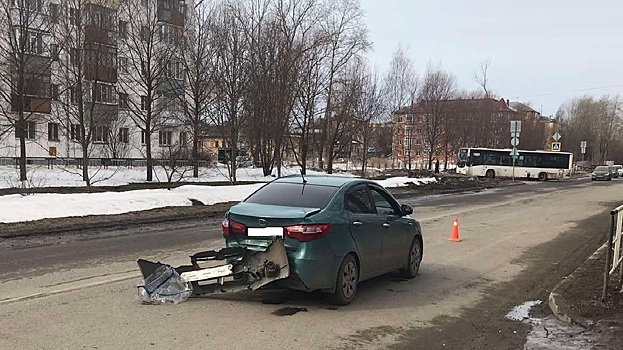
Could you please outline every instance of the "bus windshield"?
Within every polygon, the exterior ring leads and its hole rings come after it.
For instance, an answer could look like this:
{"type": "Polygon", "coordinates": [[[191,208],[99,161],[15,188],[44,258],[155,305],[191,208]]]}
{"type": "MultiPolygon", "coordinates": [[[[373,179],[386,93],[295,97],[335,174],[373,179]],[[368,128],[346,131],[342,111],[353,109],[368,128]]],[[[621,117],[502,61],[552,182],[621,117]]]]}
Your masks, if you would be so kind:
{"type": "Polygon", "coordinates": [[[462,168],[466,166],[467,165],[468,157],[468,150],[466,149],[460,149],[458,155],[458,167],[462,168]]]}

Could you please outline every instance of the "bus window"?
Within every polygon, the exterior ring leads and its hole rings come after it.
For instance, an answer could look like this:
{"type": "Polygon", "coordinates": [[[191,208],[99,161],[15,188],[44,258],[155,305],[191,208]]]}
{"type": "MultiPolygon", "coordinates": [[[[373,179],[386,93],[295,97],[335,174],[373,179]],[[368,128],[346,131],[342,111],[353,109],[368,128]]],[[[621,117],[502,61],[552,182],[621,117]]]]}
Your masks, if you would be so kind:
{"type": "Polygon", "coordinates": [[[458,167],[462,168],[466,166],[467,164],[467,157],[468,150],[466,149],[460,149],[458,155],[458,167]]]}
{"type": "Polygon", "coordinates": [[[471,155],[471,160],[470,165],[484,165],[484,160],[481,152],[472,152],[471,155]]]}

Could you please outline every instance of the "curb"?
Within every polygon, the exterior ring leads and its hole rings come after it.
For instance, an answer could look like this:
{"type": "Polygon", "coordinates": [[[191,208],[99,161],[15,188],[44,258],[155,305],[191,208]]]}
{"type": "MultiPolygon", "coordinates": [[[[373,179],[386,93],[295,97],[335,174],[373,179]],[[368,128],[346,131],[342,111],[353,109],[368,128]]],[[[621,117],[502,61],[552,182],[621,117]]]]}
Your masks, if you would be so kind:
{"type": "Polygon", "coordinates": [[[567,323],[578,325],[586,329],[592,325],[592,321],[583,317],[571,314],[567,309],[568,309],[561,299],[562,294],[576,281],[578,274],[586,270],[586,266],[588,262],[599,259],[599,258],[603,251],[607,249],[607,244],[604,244],[599,248],[590,256],[577,268],[572,273],[566,277],[553,288],[549,295],[548,304],[554,315],[560,320],[567,323]]]}

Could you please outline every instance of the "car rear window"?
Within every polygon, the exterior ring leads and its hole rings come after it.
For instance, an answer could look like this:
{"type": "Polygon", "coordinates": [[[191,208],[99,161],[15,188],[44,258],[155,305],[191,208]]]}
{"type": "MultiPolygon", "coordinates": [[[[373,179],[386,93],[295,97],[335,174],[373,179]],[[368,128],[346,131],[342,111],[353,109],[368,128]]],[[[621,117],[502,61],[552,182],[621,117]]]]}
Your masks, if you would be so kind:
{"type": "Polygon", "coordinates": [[[286,183],[273,182],[263,187],[245,200],[246,203],[294,207],[315,208],[324,208],[329,202],[338,189],[335,187],[286,183]]]}

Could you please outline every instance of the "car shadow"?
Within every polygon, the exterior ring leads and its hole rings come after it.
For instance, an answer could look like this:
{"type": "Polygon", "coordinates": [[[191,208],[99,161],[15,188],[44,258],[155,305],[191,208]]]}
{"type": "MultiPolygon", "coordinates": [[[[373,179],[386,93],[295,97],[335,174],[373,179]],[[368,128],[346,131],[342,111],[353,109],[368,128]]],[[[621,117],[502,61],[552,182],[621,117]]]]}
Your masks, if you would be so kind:
{"type": "Polygon", "coordinates": [[[491,280],[485,278],[474,271],[466,268],[434,264],[423,266],[419,275],[413,279],[401,278],[397,272],[390,273],[362,282],[358,286],[356,298],[351,305],[338,307],[332,304],[328,295],[320,291],[310,292],[282,289],[274,290],[268,289],[253,291],[248,291],[201,296],[190,300],[198,303],[203,299],[216,300],[252,304],[274,305],[277,309],[272,313],[282,316],[290,313],[295,314],[302,311],[325,310],[333,311],[342,309],[357,310],[385,309],[423,306],[442,301],[448,298],[459,296],[467,290],[478,291],[491,285],[491,280]]]}

